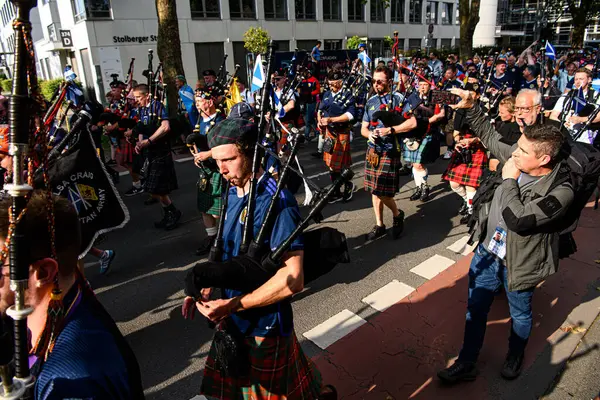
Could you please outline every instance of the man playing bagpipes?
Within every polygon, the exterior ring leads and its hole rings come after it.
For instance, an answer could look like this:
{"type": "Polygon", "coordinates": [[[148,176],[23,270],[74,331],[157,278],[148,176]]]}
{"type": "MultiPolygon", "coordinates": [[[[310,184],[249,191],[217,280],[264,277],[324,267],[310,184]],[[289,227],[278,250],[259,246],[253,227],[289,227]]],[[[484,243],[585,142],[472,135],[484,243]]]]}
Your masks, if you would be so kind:
{"type": "Polygon", "coordinates": [[[196,91],[195,98],[197,110],[200,114],[197,127],[198,131],[191,134],[186,141],[194,157],[194,162],[199,169],[199,177],[197,185],[197,207],[202,216],[207,236],[196,251],[196,255],[201,256],[208,254],[217,235],[217,224],[221,208],[222,179],[216,163],[213,159],[211,151],[208,145],[207,132],[226,117],[216,108],[216,100],[215,93],[210,86],[204,89],[196,91]]]}
{"type": "Polygon", "coordinates": [[[217,104],[221,104],[224,100],[225,96],[225,89],[221,83],[217,79],[217,75],[213,69],[208,69],[203,71],[204,88],[210,87],[216,98],[217,104]]]}
{"type": "Polygon", "coordinates": [[[144,191],[160,201],[163,211],[163,218],[154,224],[156,228],[170,230],[175,228],[181,217],[181,211],[176,209],[169,196],[172,191],[178,188],[177,178],[168,135],[170,131],[170,127],[167,112],[162,103],[151,99],[148,86],[144,84],[140,84],[133,89],[134,95],[139,107],[139,122],[134,129],[134,133],[142,136],[143,140],[138,141],[135,148],[136,154],[145,153],[146,157],[144,174],[145,178],[144,191]]]}
{"type": "Polygon", "coordinates": [[[362,136],[368,139],[368,146],[366,156],[364,186],[366,191],[371,191],[376,223],[371,232],[366,235],[366,240],[373,240],[386,234],[386,228],[383,222],[383,205],[392,210],[393,220],[392,237],[397,239],[403,230],[404,212],[398,209],[394,199],[395,194],[399,191],[398,171],[401,165],[400,148],[399,139],[396,135],[408,132],[416,128],[417,124],[415,116],[407,116],[406,120],[397,125],[393,124],[386,126],[375,114],[379,112],[397,113],[401,118],[407,109],[399,109],[404,97],[397,93],[391,92],[392,72],[386,67],[378,67],[373,75],[373,87],[375,94],[367,101],[361,129],[362,136]]]}
{"type": "MultiPolygon", "coordinates": [[[[196,307],[205,317],[218,324],[206,363],[200,393],[219,399],[328,399],[335,395],[332,389],[322,387],[320,373],[304,354],[295,335],[290,297],[303,290],[305,279],[303,264],[304,246],[303,240],[299,238],[292,242],[273,275],[266,275],[262,267],[250,273],[255,264],[244,267],[245,274],[235,273],[225,279],[224,285],[253,287],[251,281],[257,281],[253,289],[241,290],[223,289],[223,299],[209,300],[211,289],[196,281],[205,265],[197,264],[186,277],[186,295],[182,309],[185,318],[193,318],[196,307]],[[235,342],[224,343],[224,337],[235,337],[235,342]],[[229,359],[225,354],[235,353],[235,358],[229,359]]],[[[208,143],[222,175],[231,187],[225,194],[227,199],[226,214],[222,234],[222,259],[235,261],[240,252],[245,223],[250,219],[247,215],[253,158],[258,132],[256,124],[242,119],[227,119],[208,132],[208,143]]],[[[272,251],[284,242],[301,221],[298,205],[289,191],[282,189],[274,204],[274,224],[267,234],[265,247],[272,251]]],[[[277,182],[261,169],[258,173],[252,231],[256,236],[267,215],[267,210],[276,191],[277,182]]],[[[228,269],[226,262],[215,266],[217,274],[228,269]]]]}
{"type": "MultiPolygon", "coordinates": [[[[23,294],[34,311],[27,319],[29,358],[32,375],[36,377],[33,395],[36,400],[76,398],[117,400],[144,399],[140,370],[136,357],[111,317],[97,299],[76,265],[81,246],[80,225],[77,212],[66,198],[55,196],[48,197],[46,191],[35,191],[29,200],[21,224],[21,232],[25,237],[27,249],[21,253],[28,258],[23,263],[29,266],[28,290],[23,294]],[[48,214],[49,209],[53,210],[52,218],[48,214]],[[49,227],[49,220],[55,226],[49,227]]],[[[3,248],[2,253],[3,268],[0,289],[0,312],[4,315],[8,307],[14,303],[14,297],[8,286],[8,267],[6,235],[9,230],[9,215],[10,199],[0,201],[0,241],[3,248]]]]}
{"type": "MultiPolygon", "coordinates": [[[[355,99],[350,90],[342,88],[344,76],[341,72],[333,70],[328,75],[329,91],[325,92],[323,99],[319,106],[318,119],[319,129],[325,137],[323,149],[323,158],[330,171],[331,181],[335,182],[344,168],[350,168],[351,164],[350,141],[350,135],[356,110],[355,105],[355,99]]],[[[329,199],[332,204],[341,200],[348,201],[352,198],[355,186],[352,182],[347,182],[343,194],[338,191],[329,199]]]]}

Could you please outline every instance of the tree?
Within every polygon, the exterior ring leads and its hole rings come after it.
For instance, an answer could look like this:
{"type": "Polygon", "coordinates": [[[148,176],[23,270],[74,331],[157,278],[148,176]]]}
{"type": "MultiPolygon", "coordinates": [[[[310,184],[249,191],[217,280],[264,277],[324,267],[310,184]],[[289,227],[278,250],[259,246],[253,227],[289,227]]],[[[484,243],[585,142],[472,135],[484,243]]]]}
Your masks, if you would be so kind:
{"type": "Polygon", "coordinates": [[[347,43],[346,45],[347,49],[357,49],[360,43],[361,43],[361,39],[360,37],[355,35],[347,39],[347,43]]]}
{"type": "Polygon", "coordinates": [[[271,38],[266,30],[260,27],[251,27],[243,34],[244,43],[244,47],[250,52],[256,54],[266,54],[268,45],[271,38]]]}
{"type": "Polygon", "coordinates": [[[473,48],[473,38],[475,29],[479,21],[480,0],[459,0],[460,30],[460,56],[463,60],[471,57],[473,48]]]}
{"type": "Polygon", "coordinates": [[[158,32],[157,51],[159,59],[163,64],[163,80],[166,90],[169,115],[173,116],[177,113],[178,93],[175,87],[175,76],[184,74],[181,51],[181,47],[176,6],[176,0],[155,0],[158,20],[158,32]]]}
{"type": "Polygon", "coordinates": [[[574,48],[582,48],[584,43],[585,28],[589,25],[591,25],[593,19],[600,16],[600,2],[596,0],[549,0],[548,8],[560,15],[567,11],[570,14],[572,19],[571,23],[572,27],[571,40],[571,46],[574,48]]]}

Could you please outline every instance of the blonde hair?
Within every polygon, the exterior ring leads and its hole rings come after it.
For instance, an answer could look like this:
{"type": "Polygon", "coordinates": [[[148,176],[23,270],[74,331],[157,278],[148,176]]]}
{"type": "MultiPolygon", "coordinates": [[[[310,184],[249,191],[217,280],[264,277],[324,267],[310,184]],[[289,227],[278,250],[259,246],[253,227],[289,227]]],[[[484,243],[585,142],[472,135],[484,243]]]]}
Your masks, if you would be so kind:
{"type": "Polygon", "coordinates": [[[510,113],[514,115],[515,99],[516,101],[515,97],[511,96],[507,96],[500,101],[499,105],[501,106],[505,106],[510,113]]]}

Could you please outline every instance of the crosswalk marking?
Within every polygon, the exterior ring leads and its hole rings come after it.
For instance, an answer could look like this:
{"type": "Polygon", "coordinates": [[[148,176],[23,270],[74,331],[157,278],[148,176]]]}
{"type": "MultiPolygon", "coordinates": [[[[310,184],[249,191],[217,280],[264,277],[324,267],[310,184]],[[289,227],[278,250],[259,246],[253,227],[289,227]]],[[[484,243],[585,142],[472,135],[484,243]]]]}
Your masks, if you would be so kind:
{"type": "Polygon", "coordinates": [[[364,324],[367,322],[365,320],[347,309],[344,310],[308,331],[303,334],[303,336],[310,340],[322,349],[326,349],[329,346],[364,324]]]}
{"type": "Polygon", "coordinates": [[[197,395],[190,399],[191,400],[207,400],[207,398],[203,395],[197,395]]]}
{"type": "Polygon", "coordinates": [[[452,265],[454,261],[450,259],[436,254],[410,270],[412,272],[427,279],[431,279],[452,265]]]}
{"type": "Polygon", "coordinates": [[[473,251],[476,246],[476,244],[470,245],[467,244],[468,241],[470,236],[464,236],[458,240],[453,244],[452,245],[447,247],[447,249],[454,252],[455,253],[465,255],[465,256],[469,254],[473,251]]]}
{"type": "Polygon", "coordinates": [[[392,280],[392,281],[371,294],[363,299],[362,302],[367,304],[378,311],[382,312],[410,294],[416,289],[404,283],[397,280],[392,280]]]}

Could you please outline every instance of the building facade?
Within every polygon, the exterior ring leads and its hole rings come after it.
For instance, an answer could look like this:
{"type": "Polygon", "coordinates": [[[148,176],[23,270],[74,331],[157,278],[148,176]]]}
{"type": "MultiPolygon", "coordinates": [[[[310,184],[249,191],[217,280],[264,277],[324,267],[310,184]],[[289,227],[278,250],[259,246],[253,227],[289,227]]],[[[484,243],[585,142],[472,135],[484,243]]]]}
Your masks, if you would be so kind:
{"type": "MultiPolygon", "coordinates": [[[[452,47],[459,44],[458,0],[435,1],[417,0],[392,0],[387,8],[381,0],[311,0],[176,0],[183,61],[186,76],[193,87],[202,70],[209,68],[218,69],[227,53],[227,70],[232,71],[236,63],[241,65],[242,77],[246,76],[245,67],[246,51],[243,44],[243,35],[250,26],[262,26],[277,43],[279,50],[293,50],[297,48],[310,51],[318,39],[323,42],[322,51],[345,48],[347,38],[357,35],[368,39],[374,56],[386,56],[385,36],[392,36],[394,30],[399,31],[400,47],[404,49],[452,47]],[[433,38],[427,41],[429,23],[434,25],[433,38]]],[[[108,89],[112,74],[116,73],[124,80],[131,59],[135,58],[134,79],[144,82],[141,72],[148,66],[148,49],[156,50],[157,32],[157,19],[154,1],[144,0],[39,0],[38,8],[42,37],[35,42],[39,73],[45,79],[60,77],[66,64],[71,64],[86,89],[100,100],[108,89]]],[[[155,68],[158,61],[155,53],[155,68]]]]}

